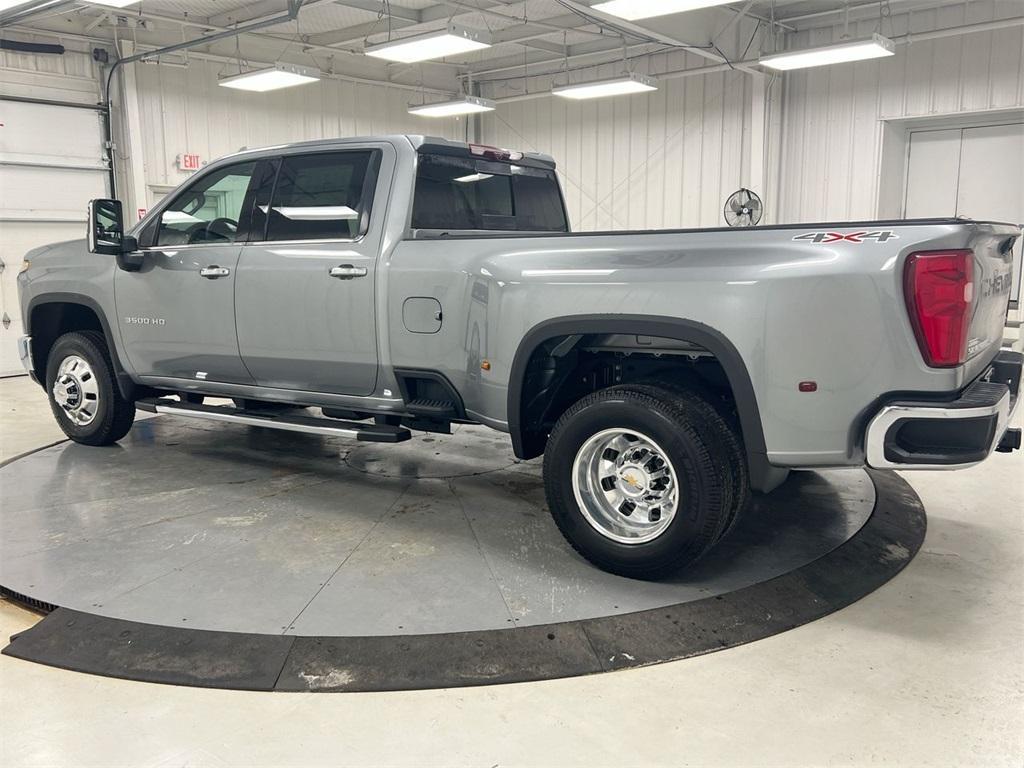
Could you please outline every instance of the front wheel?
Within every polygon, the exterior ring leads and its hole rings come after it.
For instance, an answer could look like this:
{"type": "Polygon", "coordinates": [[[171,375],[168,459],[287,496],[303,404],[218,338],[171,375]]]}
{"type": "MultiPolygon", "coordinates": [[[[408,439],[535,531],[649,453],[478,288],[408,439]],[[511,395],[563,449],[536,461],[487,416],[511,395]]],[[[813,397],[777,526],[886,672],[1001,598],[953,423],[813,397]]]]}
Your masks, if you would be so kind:
{"type": "Polygon", "coordinates": [[[117,387],[112,364],[104,336],[97,331],[81,331],[64,334],[57,339],[49,353],[46,374],[46,388],[51,408],[62,431],[73,441],[95,446],[112,444],[126,435],[133,424],[135,413],[134,403],[125,399],[117,387]]]}
{"type": "Polygon", "coordinates": [[[569,543],[583,556],[606,571],[635,578],[652,579],[669,576],[699,558],[720,539],[731,518],[734,482],[728,452],[718,426],[705,411],[672,391],[654,386],[624,385],[598,391],[580,400],[562,415],[551,434],[545,452],[544,471],[547,500],[555,522],[569,543]]]}

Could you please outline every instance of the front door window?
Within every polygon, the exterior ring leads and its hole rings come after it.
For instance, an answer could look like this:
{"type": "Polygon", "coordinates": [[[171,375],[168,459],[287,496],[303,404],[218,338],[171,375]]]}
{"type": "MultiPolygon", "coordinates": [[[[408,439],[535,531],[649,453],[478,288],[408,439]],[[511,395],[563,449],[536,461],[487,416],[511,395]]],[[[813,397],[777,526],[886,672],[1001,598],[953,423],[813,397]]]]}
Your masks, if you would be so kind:
{"type": "Polygon", "coordinates": [[[256,165],[255,160],[226,167],[206,175],[180,195],[161,214],[156,246],[168,246],[233,243],[237,239],[241,214],[247,190],[256,165]]]}

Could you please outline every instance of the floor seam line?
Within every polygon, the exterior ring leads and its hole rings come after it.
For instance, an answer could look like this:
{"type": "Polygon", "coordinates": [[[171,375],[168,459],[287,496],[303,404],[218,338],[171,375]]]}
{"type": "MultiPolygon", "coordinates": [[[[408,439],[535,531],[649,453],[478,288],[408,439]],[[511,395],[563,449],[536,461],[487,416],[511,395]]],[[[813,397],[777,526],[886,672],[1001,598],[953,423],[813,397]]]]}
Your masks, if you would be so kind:
{"type": "Polygon", "coordinates": [[[345,564],[365,542],[382,521],[388,516],[406,494],[412,485],[410,480],[403,488],[396,498],[373,524],[367,532],[345,557],[294,618],[286,624],[286,629],[280,634],[287,635],[288,628],[292,627],[305,611],[336,575],[345,564]]]}
{"type": "Polygon", "coordinates": [[[508,614],[508,618],[511,620],[513,628],[517,626],[517,621],[507,600],[502,586],[495,573],[491,563],[487,555],[468,515],[464,503],[454,488],[455,478],[446,479],[446,484],[458,504],[464,518],[473,536],[478,550],[489,572],[508,614]]]}
{"type": "Polygon", "coordinates": [[[287,649],[283,657],[281,666],[276,675],[272,684],[269,689],[271,692],[276,691],[282,675],[290,660],[292,652],[294,648],[296,636],[284,636],[288,637],[289,641],[287,649]]]}
{"type": "Polygon", "coordinates": [[[587,629],[585,620],[578,622],[579,629],[582,633],[593,656],[601,672],[610,669],[605,666],[602,656],[597,651],[593,643],[593,639],[587,629]]]}
{"type": "MultiPolygon", "coordinates": [[[[136,591],[152,584],[178,571],[182,571],[186,568],[215,556],[223,556],[225,553],[230,552],[244,545],[246,541],[239,541],[223,549],[212,552],[195,559],[174,567],[169,570],[162,573],[129,589],[119,593],[99,605],[105,606],[106,602],[120,599],[136,591]]],[[[272,532],[268,531],[260,539],[268,538],[272,532]]]]}

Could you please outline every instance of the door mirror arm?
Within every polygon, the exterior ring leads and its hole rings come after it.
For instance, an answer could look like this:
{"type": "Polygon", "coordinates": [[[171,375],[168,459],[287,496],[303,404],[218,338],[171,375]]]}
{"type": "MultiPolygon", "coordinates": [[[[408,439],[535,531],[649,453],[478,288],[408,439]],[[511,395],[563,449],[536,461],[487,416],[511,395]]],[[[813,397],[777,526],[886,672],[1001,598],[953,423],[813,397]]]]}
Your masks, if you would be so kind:
{"type": "Polygon", "coordinates": [[[144,259],[144,255],[139,249],[139,244],[137,238],[127,235],[122,237],[121,246],[121,250],[116,256],[117,266],[124,271],[137,271],[141,268],[144,259]]]}

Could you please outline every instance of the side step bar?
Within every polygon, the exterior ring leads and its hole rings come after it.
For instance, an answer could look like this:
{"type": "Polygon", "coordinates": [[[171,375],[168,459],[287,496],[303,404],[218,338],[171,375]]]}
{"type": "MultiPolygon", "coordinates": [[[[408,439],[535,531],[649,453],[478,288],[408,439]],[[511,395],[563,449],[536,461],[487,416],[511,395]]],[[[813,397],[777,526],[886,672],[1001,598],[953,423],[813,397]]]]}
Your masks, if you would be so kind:
{"type": "Polygon", "coordinates": [[[362,441],[396,443],[411,439],[411,432],[403,427],[377,424],[364,424],[333,419],[285,414],[271,414],[253,413],[228,406],[212,406],[186,403],[164,398],[150,398],[137,401],[136,408],[154,413],[163,413],[192,418],[235,423],[281,430],[347,438],[362,441]]]}

